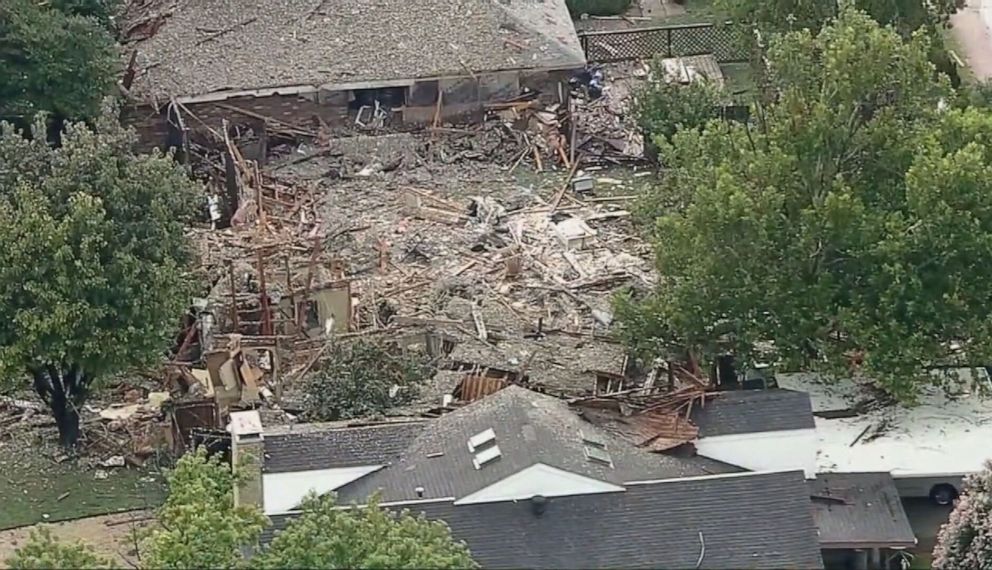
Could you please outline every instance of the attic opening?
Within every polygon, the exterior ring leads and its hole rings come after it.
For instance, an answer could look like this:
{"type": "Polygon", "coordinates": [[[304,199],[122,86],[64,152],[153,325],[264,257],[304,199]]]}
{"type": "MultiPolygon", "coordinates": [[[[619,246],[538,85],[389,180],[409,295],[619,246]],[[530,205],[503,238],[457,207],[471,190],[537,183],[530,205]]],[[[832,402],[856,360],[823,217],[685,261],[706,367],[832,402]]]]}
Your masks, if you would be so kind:
{"type": "Polygon", "coordinates": [[[407,88],[400,85],[400,87],[389,87],[366,89],[357,89],[352,92],[353,97],[349,103],[349,108],[354,111],[358,110],[362,107],[375,107],[377,101],[379,106],[389,109],[400,107],[404,105],[407,88]]]}

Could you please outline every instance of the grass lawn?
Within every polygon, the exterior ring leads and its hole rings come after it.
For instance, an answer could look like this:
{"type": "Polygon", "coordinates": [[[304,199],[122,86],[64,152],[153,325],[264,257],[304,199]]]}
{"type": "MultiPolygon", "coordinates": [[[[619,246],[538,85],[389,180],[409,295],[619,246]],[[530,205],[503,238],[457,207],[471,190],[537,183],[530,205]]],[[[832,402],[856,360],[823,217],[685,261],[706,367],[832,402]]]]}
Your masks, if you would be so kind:
{"type": "Polygon", "coordinates": [[[54,462],[51,452],[40,446],[37,450],[0,441],[0,530],[46,521],[50,522],[158,506],[166,498],[164,479],[157,468],[147,467],[142,469],[120,468],[102,470],[108,477],[97,480],[97,469],[85,466],[74,461],[54,462]]]}

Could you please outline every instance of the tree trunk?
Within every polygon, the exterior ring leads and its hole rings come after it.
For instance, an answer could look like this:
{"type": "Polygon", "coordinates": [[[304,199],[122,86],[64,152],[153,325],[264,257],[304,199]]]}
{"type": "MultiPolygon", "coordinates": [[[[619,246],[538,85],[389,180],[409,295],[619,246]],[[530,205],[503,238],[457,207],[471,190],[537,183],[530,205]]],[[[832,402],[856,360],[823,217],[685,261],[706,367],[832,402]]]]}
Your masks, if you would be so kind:
{"type": "Polygon", "coordinates": [[[60,442],[65,448],[73,448],[77,444],[80,433],[78,409],[86,398],[91,378],[80,370],[77,364],[59,366],[49,365],[28,367],[34,379],[34,388],[44,402],[49,406],[58,429],[60,442]]]}
{"type": "Polygon", "coordinates": [[[79,437],[79,414],[75,407],[71,402],[67,402],[65,398],[53,398],[50,407],[57,426],[61,445],[67,449],[75,447],[79,437]]]}

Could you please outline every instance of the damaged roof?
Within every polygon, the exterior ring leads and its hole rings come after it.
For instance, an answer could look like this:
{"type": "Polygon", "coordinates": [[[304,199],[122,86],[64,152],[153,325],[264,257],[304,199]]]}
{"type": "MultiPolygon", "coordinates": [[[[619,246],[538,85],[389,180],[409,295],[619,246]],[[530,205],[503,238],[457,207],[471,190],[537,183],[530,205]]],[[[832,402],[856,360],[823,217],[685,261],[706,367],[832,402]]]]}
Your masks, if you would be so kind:
{"type": "Polygon", "coordinates": [[[808,393],[781,389],[768,389],[766,390],[740,390],[720,392],[702,406],[695,408],[692,413],[692,420],[700,428],[699,437],[755,433],[816,428],[808,393]]]}
{"type": "Polygon", "coordinates": [[[509,387],[431,421],[391,466],[337,490],[341,502],[362,501],[377,490],[381,490],[383,501],[463,497],[539,463],[575,474],[615,484],[639,481],[712,474],[711,465],[698,465],[691,459],[677,458],[646,452],[582,420],[564,401],[516,386],[509,387]],[[468,446],[469,438],[492,429],[500,454],[497,459],[478,468],[473,462],[475,456],[468,446]],[[592,437],[604,443],[612,464],[590,460],[586,455],[583,437],[592,437]]]}
{"type": "MultiPolygon", "coordinates": [[[[446,521],[455,539],[466,541],[474,559],[484,568],[587,568],[814,569],[823,568],[817,533],[810,511],[809,494],[801,472],[772,473],[696,478],[631,485],[625,491],[552,498],[547,500],[543,514],[536,515],[530,500],[454,505],[450,500],[404,505],[430,519],[446,521]]],[[[267,542],[293,518],[277,515],[262,540],[267,542]]]]}
{"type": "Polygon", "coordinates": [[[278,473],[361,466],[386,465],[399,456],[403,449],[424,429],[425,421],[405,421],[353,427],[336,424],[306,424],[267,431],[264,436],[264,450],[265,454],[264,469],[265,473],[278,473]]]}
{"type": "Polygon", "coordinates": [[[136,40],[139,72],[131,91],[140,98],[167,101],[169,97],[189,97],[218,92],[297,86],[313,86],[468,75],[485,71],[581,67],[586,61],[563,0],[289,0],[179,0],[168,5],[164,2],[142,2],[140,14],[128,14],[128,37],[136,40]]]}
{"type": "Polygon", "coordinates": [[[813,480],[808,481],[813,503],[813,512],[823,548],[848,549],[873,548],[908,548],[916,545],[916,539],[900,500],[894,481],[889,473],[877,472],[873,473],[821,473],[813,480]]]}

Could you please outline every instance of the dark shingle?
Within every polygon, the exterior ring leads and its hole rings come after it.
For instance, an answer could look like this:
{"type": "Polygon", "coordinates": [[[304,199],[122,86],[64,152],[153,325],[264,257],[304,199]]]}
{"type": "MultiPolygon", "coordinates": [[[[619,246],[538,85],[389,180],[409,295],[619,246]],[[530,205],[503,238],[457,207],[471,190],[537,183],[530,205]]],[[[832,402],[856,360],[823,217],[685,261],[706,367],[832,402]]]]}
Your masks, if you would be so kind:
{"type": "MultiPolygon", "coordinates": [[[[567,568],[760,569],[819,569],[823,567],[806,485],[801,472],[699,478],[630,486],[626,491],[549,499],[544,514],[535,516],[528,501],[489,503],[455,506],[449,502],[407,505],[411,510],[448,523],[454,537],[467,543],[474,558],[485,568],[567,568]]],[[[263,541],[270,541],[274,529],[284,528],[289,519],[276,516],[263,541]]]]}
{"type": "Polygon", "coordinates": [[[893,480],[889,473],[819,473],[816,479],[808,482],[814,508],[814,518],[820,534],[820,541],[823,548],[892,548],[912,547],[916,543],[914,534],[904,511],[893,480]]]}
{"type": "Polygon", "coordinates": [[[275,473],[360,466],[385,465],[396,459],[424,427],[425,423],[412,421],[357,427],[335,427],[327,429],[307,428],[297,432],[266,434],[264,439],[265,447],[264,472],[275,473]]]}
{"type": "Polygon", "coordinates": [[[813,429],[815,425],[808,393],[769,388],[769,390],[745,390],[721,392],[701,406],[692,411],[692,419],[700,428],[700,437],[801,429],[813,429]]]}
{"type": "Polygon", "coordinates": [[[575,474],[614,484],[629,482],[711,474],[712,470],[695,463],[693,459],[683,459],[650,453],[612,436],[580,418],[564,401],[515,386],[509,387],[430,422],[391,466],[337,490],[343,502],[361,501],[377,490],[382,491],[384,501],[398,501],[418,498],[414,490],[421,487],[424,499],[453,497],[461,498],[531,466],[540,463],[575,474]],[[469,438],[488,429],[494,431],[501,454],[498,459],[477,470],[467,444],[469,438]],[[588,460],[580,433],[594,435],[605,442],[613,465],[588,460]]]}

